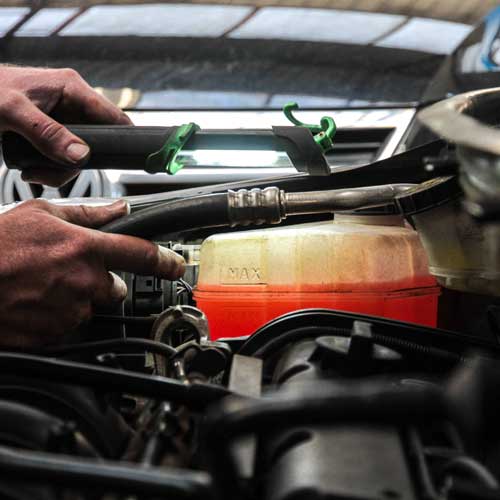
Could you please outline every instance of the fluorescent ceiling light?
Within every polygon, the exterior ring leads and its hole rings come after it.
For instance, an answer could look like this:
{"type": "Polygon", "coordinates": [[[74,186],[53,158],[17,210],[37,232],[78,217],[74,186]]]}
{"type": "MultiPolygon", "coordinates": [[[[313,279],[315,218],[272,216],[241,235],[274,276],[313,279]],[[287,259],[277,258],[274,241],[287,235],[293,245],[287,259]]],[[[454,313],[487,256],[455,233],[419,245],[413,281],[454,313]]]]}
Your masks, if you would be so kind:
{"type": "Polygon", "coordinates": [[[389,32],[395,28],[405,20],[405,16],[378,13],[328,9],[276,7],[265,7],[260,10],[245,23],[230,34],[231,38],[262,39],[276,39],[306,41],[329,42],[356,44],[367,44],[389,32]]]}
{"type": "Polygon", "coordinates": [[[446,21],[431,19],[420,18],[416,17],[411,19],[399,29],[379,41],[376,45],[382,47],[386,47],[419,51],[438,54],[450,54],[459,44],[471,31],[473,27],[469,25],[446,21]]]}
{"type": "Polygon", "coordinates": [[[7,33],[20,21],[30,12],[29,8],[2,7],[0,8],[0,36],[3,36],[7,33]]]}
{"type": "Polygon", "coordinates": [[[28,36],[32,37],[43,36],[47,36],[51,34],[64,23],[78,12],[78,8],[43,8],[35,14],[29,19],[16,31],[15,36],[28,36]]]}
{"type": "Polygon", "coordinates": [[[169,37],[219,37],[243,20],[253,9],[247,6],[183,4],[143,4],[139,5],[105,5],[91,7],[61,31],[61,35],[72,36],[128,36],[126,35],[169,37]]]}
{"type": "Polygon", "coordinates": [[[324,96],[319,96],[299,94],[274,94],[270,100],[268,106],[271,107],[282,107],[287,103],[292,101],[299,103],[301,108],[341,107],[346,106],[349,102],[349,100],[345,98],[324,96]]]}
{"type": "Polygon", "coordinates": [[[264,107],[268,98],[268,94],[264,93],[217,91],[187,90],[176,90],[171,90],[146,92],[142,94],[140,99],[134,107],[140,109],[156,108],[160,106],[167,108],[206,108],[249,107],[264,107]]]}

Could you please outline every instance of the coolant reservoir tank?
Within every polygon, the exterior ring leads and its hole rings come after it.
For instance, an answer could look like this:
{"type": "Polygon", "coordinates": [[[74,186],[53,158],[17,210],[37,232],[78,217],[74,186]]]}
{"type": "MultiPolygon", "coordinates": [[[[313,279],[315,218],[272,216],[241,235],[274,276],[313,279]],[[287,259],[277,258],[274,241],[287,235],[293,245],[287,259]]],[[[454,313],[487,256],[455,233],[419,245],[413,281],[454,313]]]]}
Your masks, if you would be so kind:
{"type": "Polygon", "coordinates": [[[201,248],[199,277],[195,295],[198,307],[204,311],[208,318],[213,338],[248,335],[272,319],[291,311],[308,308],[329,308],[380,316],[432,326],[436,326],[439,289],[429,272],[427,258],[416,231],[406,225],[399,215],[337,215],[334,221],[214,235],[205,240],[201,248]]]}

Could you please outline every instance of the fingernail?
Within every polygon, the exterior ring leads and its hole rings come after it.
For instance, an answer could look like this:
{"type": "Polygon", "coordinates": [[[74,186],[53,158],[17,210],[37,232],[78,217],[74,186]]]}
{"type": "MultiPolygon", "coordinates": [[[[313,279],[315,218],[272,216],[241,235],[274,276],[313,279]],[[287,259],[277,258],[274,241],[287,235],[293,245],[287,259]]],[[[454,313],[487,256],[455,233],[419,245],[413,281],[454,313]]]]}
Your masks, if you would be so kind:
{"type": "Polygon", "coordinates": [[[122,113],[121,122],[122,123],[125,125],[133,125],[133,123],[131,119],[126,113],[122,113]]]}
{"type": "Polygon", "coordinates": [[[185,261],[183,257],[169,249],[160,245],[158,246],[160,258],[160,266],[164,267],[169,269],[168,276],[171,279],[175,279],[183,276],[185,272],[185,261]]]}
{"type": "Polygon", "coordinates": [[[119,200],[107,206],[106,205],[106,209],[114,213],[120,213],[125,212],[124,215],[129,215],[131,212],[130,204],[124,200],[119,200]]]}
{"type": "Polygon", "coordinates": [[[127,296],[128,289],[126,284],[119,276],[112,272],[109,272],[113,280],[112,287],[112,294],[114,298],[118,301],[123,301],[127,296]]]}
{"type": "Polygon", "coordinates": [[[88,146],[84,144],[78,143],[71,143],[66,149],[66,155],[69,160],[74,163],[80,163],[84,161],[89,154],[90,150],[88,146]]]}

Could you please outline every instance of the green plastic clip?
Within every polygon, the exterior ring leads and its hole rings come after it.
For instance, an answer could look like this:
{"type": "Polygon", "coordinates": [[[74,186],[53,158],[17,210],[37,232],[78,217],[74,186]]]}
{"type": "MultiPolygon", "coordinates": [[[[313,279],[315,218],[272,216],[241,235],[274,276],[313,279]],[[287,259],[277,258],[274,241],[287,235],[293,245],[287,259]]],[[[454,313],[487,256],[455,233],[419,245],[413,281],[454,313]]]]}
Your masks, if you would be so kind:
{"type": "Polygon", "coordinates": [[[146,171],[151,172],[160,172],[164,170],[169,174],[173,175],[183,168],[182,164],[176,161],[178,155],[193,134],[201,128],[198,125],[192,122],[190,123],[179,126],[173,134],[171,134],[160,150],[148,156],[146,163],[146,171]]]}
{"type": "Polygon", "coordinates": [[[298,126],[304,127],[310,130],[313,135],[315,141],[321,148],[324,153],[325,153],[333,149],[333,139],[337,131],[335,120],[331,117],[325,116],[321,118],[320,125],[316,125],[306,124],[298,120],[292,113],[300,108],[296,102],[289,102],[283,107],[283,111],[288,120],[295,125],[298,126]]]}

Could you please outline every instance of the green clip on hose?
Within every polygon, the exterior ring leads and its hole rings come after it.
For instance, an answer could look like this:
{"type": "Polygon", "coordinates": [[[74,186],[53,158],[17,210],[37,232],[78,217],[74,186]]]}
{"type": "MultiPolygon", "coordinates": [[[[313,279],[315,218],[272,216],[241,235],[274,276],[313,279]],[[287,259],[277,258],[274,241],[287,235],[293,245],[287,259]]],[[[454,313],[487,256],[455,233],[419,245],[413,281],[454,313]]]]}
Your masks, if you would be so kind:
{"type": "Polygon", "coordinates": [[[145,170],[151,173],[166,171],[168,174],[173,175],[183,168],[182,164],[176,161],[177,156],[193,134],[201,128],[198,125],[192,122],[190,123],[179,126],[173,134],[171,134],[160,150],[152,154],[147,158],[145,170]]]}

